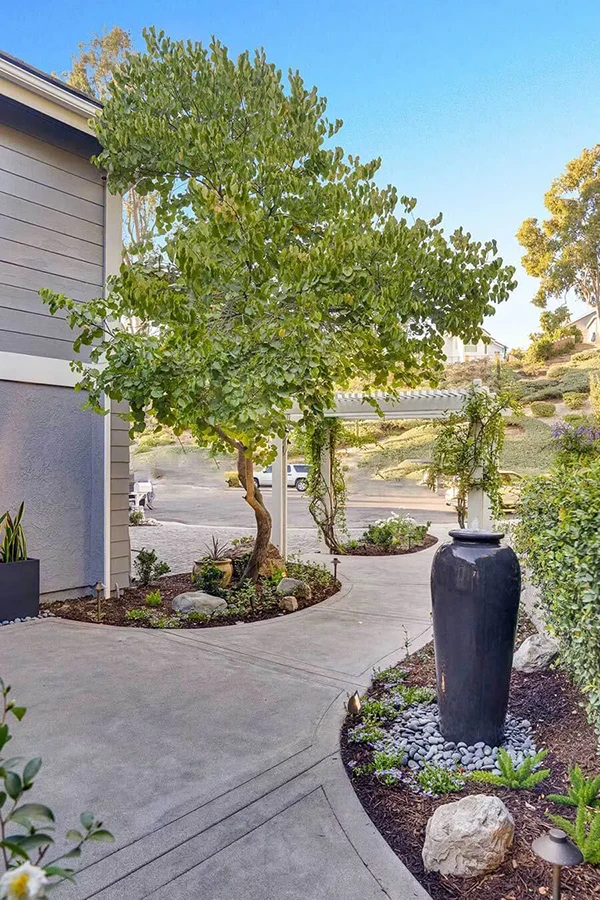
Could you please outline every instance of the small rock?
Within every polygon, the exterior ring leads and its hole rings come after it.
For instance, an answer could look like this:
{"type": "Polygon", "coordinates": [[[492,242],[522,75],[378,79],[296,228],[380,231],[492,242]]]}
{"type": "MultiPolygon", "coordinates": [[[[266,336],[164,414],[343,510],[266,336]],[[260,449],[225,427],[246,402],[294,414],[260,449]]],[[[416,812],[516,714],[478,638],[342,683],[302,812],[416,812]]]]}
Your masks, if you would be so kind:
{"type": "Polygon", "coordinates": [[[207,615],[211,615],[220,610],[225,609],[227,605],[225,600],[202,591],[192,591],[179,594],[172,600],[171,605],[172,611],[187,614],[195,612],[207,615]]]}
{"type": "Polygon", "coordinates": [[[543,631],[526,639],[514,654],[513,661],[513,669],[529,674],[547,669],[558,654],[559,650],[557,642],[550,636],[543,631]]]}
{"type": "Polygon", "coordinates": [[[286,595],[279,600],[279,605],[282,610],[289,613],[294,612],[298,610],[298,599],[294,596],[288,596],[286,595]]]}
{"type": "Polygon", "coordinates": [[[484,795],[472,795],[461,800],[438,807],[427,823],[425,841],[422,853],[425,870],[438,871],[443,875],[470,877],[481,875],[495,870],[503,861],[514,837],[514,822],[508,810],[498,797],[484,795]]]}
{"type": "Polygon", "coordinates": [[[293,596],[303,600],[307,600],[311,599],[311,589],[309,585],[299,579],[285,577],[278,583],[276,590],[280,597],[293,596]]]}

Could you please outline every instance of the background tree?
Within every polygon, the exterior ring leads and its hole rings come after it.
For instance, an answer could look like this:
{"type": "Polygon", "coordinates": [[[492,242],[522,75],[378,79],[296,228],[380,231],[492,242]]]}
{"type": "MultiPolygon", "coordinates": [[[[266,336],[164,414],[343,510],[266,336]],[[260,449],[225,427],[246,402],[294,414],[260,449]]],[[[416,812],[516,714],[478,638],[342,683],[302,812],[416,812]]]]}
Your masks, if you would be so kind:
{"type": "MultiPolygon", "coordinates": [[[[146,33],[147,53],[131,56],[115,71],[108,100],[95,127],[104,150],[98,158],[112,190],[157,194],[156,225],[162,255],[149,260],[142,255],[110,281],[108,296],[84,304],[45,291],[51,310],[67,308],[70,324],[80,332],[74,347],[93,343],[92,359],[103,366],[79,369],[92,406],[101,407],[102,392],[130,403],[133,433],[144,430],[147,415],[178,432],[189,429],[201,445],[237,454],[239,477],[256,518],[257,534],[246,576],[256,577],[270,539],[271,519],[253,479],[253,463],[273,458],[273,435],[285,436],[286,415],[296,400],[307,424],[334,405],[334,392],[359,376],[367,390],[385,388],[390,382],[410,386],[437,378],[442,369],[444,334],[449,331],[471,342],[480,337],[480,323],[513,288],[513,269],[502,264],[493,241],[482,245],[459,229],[447,240],[438,222],[396,216],[397,194],[393,187],[378,188],[374,180],[381,161],[362,163],[332,143],[342,124],[325,119],[326,100],[304,85],[299,73],[290,73],[286,82],[261,51],[230,59],[224,45],[175,42],[152,30],[146,33]],[[147,324],[147,333],[130,333],[118,323],[135,316],[147,324]]],[[[403,213],[411,213],[416,202],[403,197],[403,213]]]]}
{"type": "MultiPolygon", "coordinates": [[[[104,103],[108,98],[113,75],[117,68],[124,63],[129,53],[134,52],[130,34],[119,26],[115,26],[109,31],[105,31],[101,34],[95,34],[87,44],[82,42],[78,46],[78,52],[73,55],[71,69],[63,74],[64,80],[69,84],[95,97],[104,103]]],[[[130,264],[139,247],[144,247],[146,253],[151,252],[156,200],[152,193],[141,197],[133,188],[125,193],[123,200],[123,243],[125,260],[130,264]]],[[[139,327],[139,323],[133,322],[133,327],[139,327]]]]}
{"type": "Polygon", "coordinates": [[[533,301],[535,305],[545,307],[550,298],[563,298],[568,291],[573,290],[576,296],[600,312],[600,143],[590,149],[585,149],[580,156],[568,163],[564,173],[553,182],[543,201],[551,216],[540,224],[536,218],[526,218],[517,233],[517,239],[526,250],[522,263],[527,273],[540,279],[540,287],[533,301]]]}

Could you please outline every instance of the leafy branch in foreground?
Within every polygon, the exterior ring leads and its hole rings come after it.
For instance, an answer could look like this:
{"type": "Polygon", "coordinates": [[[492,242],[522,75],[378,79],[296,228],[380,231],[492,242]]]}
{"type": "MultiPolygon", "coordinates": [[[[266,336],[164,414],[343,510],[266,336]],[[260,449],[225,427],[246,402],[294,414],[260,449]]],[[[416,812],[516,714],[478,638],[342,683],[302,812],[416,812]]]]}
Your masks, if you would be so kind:
{"type": "Polygon", "coordinates": [[[469,776],[470,780],[487,784],[506,787],[513,789],[523,789],[530,790],[546,779],[550,774],[550,769],[542,769],[538,771],[534,771],[535,766],[538,766],[547,755],[547,750],[541,750],[532,757],[528,757],[516,768],[513,760],[504,748],[499,749],[497,765],[500,770],[500,775],[484,771],[475,771],[469,776]]]}
{"type": "MultiPolygon", "coordinates": [[[[0,778],[4,785],[0,793],[0,864],[5,870],[0,879],[0,898],[43,898],[47,889],[65,880],[74,881],[75,871],[69,863],[81,856],[83,846],[90,841],[114,842],[113,836],[91,812],[81,813],[79,828],[67,830],[66,838],[73,846],[67,851],[51,859],[46,858],[54,843],[55,815],[49,807],[39,803],[26,802],[42,763],[41,757],[30,759],[21,767],[21,757],[4,758],[0,756],[0,778]]],[[[10,696],[10,689],[0,678],[0,754],[12,738],[9,726],[10,715],[20,723],[26,714],[26,707],[18,706],[10,696]]]]}

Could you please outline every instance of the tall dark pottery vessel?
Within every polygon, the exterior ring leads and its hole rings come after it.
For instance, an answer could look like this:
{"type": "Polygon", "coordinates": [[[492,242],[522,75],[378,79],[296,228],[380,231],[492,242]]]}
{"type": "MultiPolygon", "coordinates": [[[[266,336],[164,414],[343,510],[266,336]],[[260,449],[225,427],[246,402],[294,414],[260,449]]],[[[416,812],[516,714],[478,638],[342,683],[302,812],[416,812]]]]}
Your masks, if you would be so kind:
{"type": "Polygon", "coordinates": [[[449,532],[453,542],[443,544],[435,554],[431,575],[434,638],[440,725],[443,736],[450,741],[463,741],[469,745],[482,741],[493,747],[501,744],[507,707],[521,585],[520,565],[512,548],[501,545],[502,533],[455,530],[449,532]]]}

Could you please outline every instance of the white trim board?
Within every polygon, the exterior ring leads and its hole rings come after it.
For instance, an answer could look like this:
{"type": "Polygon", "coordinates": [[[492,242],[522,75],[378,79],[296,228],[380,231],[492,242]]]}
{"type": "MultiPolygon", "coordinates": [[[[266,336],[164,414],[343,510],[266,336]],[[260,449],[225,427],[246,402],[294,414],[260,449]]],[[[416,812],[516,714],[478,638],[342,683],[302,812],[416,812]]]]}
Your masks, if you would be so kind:
{"type": "Polygon", "coordinates": [[[0,351],[0,381],[7,381],[67,387],[73,388],[80,379],[80,375],[71,370],[69,360],[36,356],[5,351],[0,351]]]}

